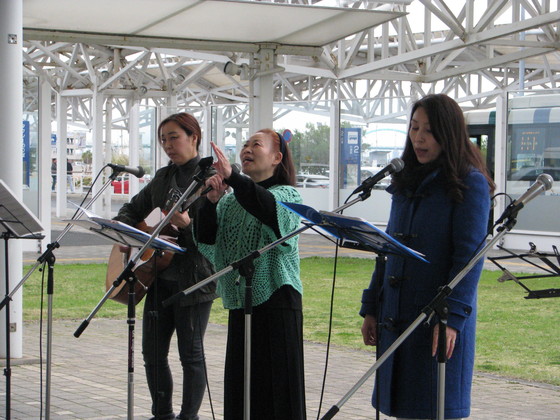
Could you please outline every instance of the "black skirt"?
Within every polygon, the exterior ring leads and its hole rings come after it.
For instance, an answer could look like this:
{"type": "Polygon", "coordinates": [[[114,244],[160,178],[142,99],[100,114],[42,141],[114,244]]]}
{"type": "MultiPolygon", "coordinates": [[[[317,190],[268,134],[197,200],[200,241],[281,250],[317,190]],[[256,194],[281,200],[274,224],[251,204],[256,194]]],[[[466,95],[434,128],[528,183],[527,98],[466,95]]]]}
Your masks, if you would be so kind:
{"type": "MultiPolygon", "coordinates": [[[[250,419],[255,420],[302,420],[306,418],[304,375],[303,332],[303,318],[300,294],[290,286],[283,286],[273,294],[267,302],[253,308],[251,319],[251,394],[250,402],[251,408],[250,419]]],[[[230,310],[229,315],[224,388],[224,420],[243,420],[244,392],[244,346],[245,314],[243,309],[230,310]]]]}

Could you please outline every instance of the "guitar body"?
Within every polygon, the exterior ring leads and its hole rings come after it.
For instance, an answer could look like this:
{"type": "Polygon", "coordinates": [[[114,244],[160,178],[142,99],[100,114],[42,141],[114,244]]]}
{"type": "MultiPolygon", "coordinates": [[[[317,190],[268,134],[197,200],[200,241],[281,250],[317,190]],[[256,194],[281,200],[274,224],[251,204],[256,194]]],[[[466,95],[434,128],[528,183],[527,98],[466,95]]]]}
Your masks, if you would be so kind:
{"type": "MultiPolygon", "coordinates": [[[[144,297],[155,279],[157,273],[162,271],[169,266],[174,255],[173,251],[164,251],[159,254],[153,249],[147,249],[137,262],[133,270],[136,279],[135,286],[135,298],[134,305],[138,304],[144,297]]],[[[130,248],[125,252],[121,252],[121,245],[115,244],[112,249],[109,258],[106,277],[106,291],[108,291],[127,265],[132,255],[130,248]]],[[[109,297],[118,302],[127,305],[129,289],[127,281],[122,281],[113,291],[109,297]]],[[[162,239],[176,243],[178,232],[174,227],[167,225],[161,232],[166,234],[158,236],[162,239]]],[[[142,222],[135,227],[148,232],[152,229],[146,222],[142,222]]]]}

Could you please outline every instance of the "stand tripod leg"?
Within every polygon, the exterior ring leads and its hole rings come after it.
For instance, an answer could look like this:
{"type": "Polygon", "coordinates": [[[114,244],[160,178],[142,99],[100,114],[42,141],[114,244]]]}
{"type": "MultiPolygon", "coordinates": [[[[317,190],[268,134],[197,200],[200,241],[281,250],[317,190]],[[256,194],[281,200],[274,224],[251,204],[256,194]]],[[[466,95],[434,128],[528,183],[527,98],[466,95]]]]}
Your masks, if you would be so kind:
{"type": "Polygon", "coordinates": [[[9,236],[4,233],[5,267],[5,288],[6,292],[5,321],[6,347],[6,366],[4,370],[4,374],[6,378],[6,419],[9,420],[11,413],[11,358],[10,349],[11,345],[10,338],[10,299],[8,295],[10,289],[9,276],[9,267],[8,260],[9,262],[8,242],[9,236]]]}
{"type": "Polygon", "coordinates": [[[438,400],[437,411],[437,420],[444,420],[445,414],[445,391],[447,352],[446,339],[447,319],[440,319],[438,326],[439,331],[438,338],[438,383],[437,396],[438,400]]]}
{"type": "Polygon", "coordinates": [[[52,363],[52,333],[53,317],[52,317],[54,285],[54,272],[55,256],[51,253],[47,261],[48,265],[47,286],[48,307],[47,324],[47,355],[46,378],[46,382],[45,413],[45,419],[49,420],[50,416],[51,386],[51,381],[52,373],[51,369],[52,363]]]}
{"type": "Polygon", "coordinates": [[[254,259],[261,255],[260,253],[254,252],[244,259],[240,261],[236,265],[240,274],[245,278],[245,305],[244,309],[245,317],[244,346],[244,393],[243,420],[250,420],[251,386],[251,339],[252,317],[252,281],[255,269],[254,264],[254,259]]]}
{"type": "MultiPolygon", "coordinates": [[[[379,316],[380,298],[380,289],[384,278],[387,259],[386,255],[379,254],[376,258],[376,283],[375,292],[376,306],[378,309],[375,315],[377,324],[376,331],[376,361],[381,356],[379,348],[381,329],[382,324],[379,316]]],[[[375,380],[376,398],[377,402],[376,413],[376,420],[380,420],[379,400],[380,392],[380,385],[379,376],[376,371],[375,380]]]]}
{"type": "Polygon", "coordinates": [[[128,297],[128,315],[127,319],[128,329],[128,373],[127,377],[128,391],[127,405],[128,404],[127,416],[128,420],[134,420],[134,350],[135,328],[135,284],[136,280],[134,276],[126,281],[128,281],[129,290],[128,297]]]}
{"type": "Polygon", "coordinates": [[[244,356],[244,364],[245,368],[244,373],[244,420],[250,420],[251,388],[251,341],[252,315],[252,311],[245,313],[245,336],[244,347],[245,351],[244,356]]]}
{"type": "Polygon", "coordinates": [[[449,309],[443,294],[441,299],[436,299],[433,309],[439,318],[438,326],[437,349],[438,375],[437,390],[437,420],[444,420],[445,416],[445,388],[446,376],[447,350],[447,324],[449,309]]]}

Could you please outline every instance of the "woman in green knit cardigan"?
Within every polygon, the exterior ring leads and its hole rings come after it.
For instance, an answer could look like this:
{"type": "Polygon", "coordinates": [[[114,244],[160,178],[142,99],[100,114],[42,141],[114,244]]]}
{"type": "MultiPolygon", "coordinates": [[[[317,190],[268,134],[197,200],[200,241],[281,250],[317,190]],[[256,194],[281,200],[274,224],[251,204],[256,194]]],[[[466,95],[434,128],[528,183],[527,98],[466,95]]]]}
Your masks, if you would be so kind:
{"type": "MultiPolygon", "coordinates": [[[[245,144],[240,153],[243,175],[233,171],[228,159],[218,147],[212,144],[217,160],[214,164],[217,174],[206,181],[206,187],[212,187],[196,221],[195,232],[201,251],[207,255],[219,270],[299,228],[300,218],[282,206],[279,202],[301,202],[301,198],[295,187],[295,170],[288,145],[281,135],[269,129],[257,131],[245,144]],[[225,194],[230,186],[234,193],[225,194]]],[[[254,260],[251,341],[251,374],[250,419],[297,420],[306,418],[304,378],[303,345],[302,286],[299,273],[298,237],[294,237],[264,253],[254,260]]],[[[244,394],[244,376],[245,278],[235,269],[218,278],[218,293],[229,313],[224,389],[224,420],[238,420],[243,418],[244,394]]]]}

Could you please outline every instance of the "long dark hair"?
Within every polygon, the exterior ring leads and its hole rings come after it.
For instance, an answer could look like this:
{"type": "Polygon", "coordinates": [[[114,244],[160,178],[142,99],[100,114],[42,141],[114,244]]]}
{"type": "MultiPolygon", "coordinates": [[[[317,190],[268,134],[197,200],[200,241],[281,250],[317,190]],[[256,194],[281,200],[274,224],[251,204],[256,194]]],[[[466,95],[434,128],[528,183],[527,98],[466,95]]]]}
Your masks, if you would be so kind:
{"type": "Polygon", "coordinates": [[[200,145],[202,137],[200,125],[194,116],[190,114],[185,112],[173,114],[166,118],[159,124],[157,132],[158,136],[158,141],[161,142],[162,129],[164,125],[170,122],[174,122],[180,126],[184,130],[188,136],[196,135],[197,139],[197,151],[200,145]]]}
{"type": "MultiPolygon", "coordinates": [[[[470,141],[463,113],[457,102],[444,94],[433,94],[425,97],[414,103],[411,112],[411,117],[420,106],[424,109],[428,117],[431,131],[435,139],[441,147],[442,151],[434,165],[441,167],[448,192],[454,201],[459,202],[463,201],[463,191],[465,187],[462,181],[473,168],[478,169],[487,179],[490,192],[494,191],[495,185],[488,172],[482,155],[477,146],[470,141]]],[[[409,134],[411,122],[409,122],[406,144],[402,157],[405,164],[404,170],[394,175],[393,181],[398,189],[404,190],[423,165],[417,160],[409,134]]]]}
{"type": "Polygon", "coordinates": [[[274,175],[278,183],[278,184],[296,186],[296,180],[295,167],[293,163],[292,155],[287,143],[281,134],[271,129],[266,128],[256,131],[258,132],[266,134],[270,136],[274,144],[282,154],[282,159],[279,165],[275,168],[274,175]]]}

